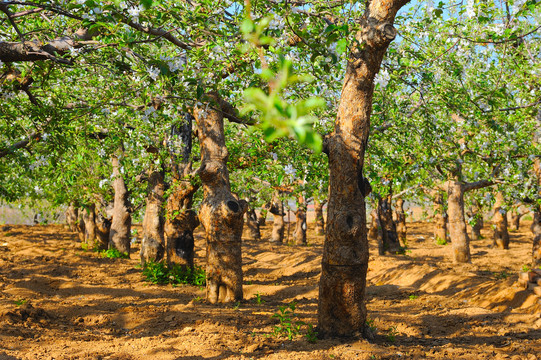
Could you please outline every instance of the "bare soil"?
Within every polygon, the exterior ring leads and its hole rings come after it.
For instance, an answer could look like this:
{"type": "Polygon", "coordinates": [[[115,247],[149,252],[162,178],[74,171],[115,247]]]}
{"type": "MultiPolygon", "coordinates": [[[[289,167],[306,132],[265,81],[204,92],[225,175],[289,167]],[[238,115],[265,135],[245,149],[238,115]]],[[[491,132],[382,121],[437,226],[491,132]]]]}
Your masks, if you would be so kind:
{"type": "MultiPolygon", "coordinates": [[[[236,304],[211,305],[204,302],[204,290],[193,286],[152,285],[144,281],[138,263],[138,244],[134,248],[130,259],[103,259],[96,253],[82,250],[74,235],[60,226],[22,226],[0,227],[0,359],[345,359],[541,359],[541,304],[533,292],[515,287],[519,270],[530,261],[531,237],[528,222],[511,235],[510,251],[491,248],[491,227],[484,228],[485,239],[472,243],[473,264],[457,266],[450,261],[451,247],[434,244],[431,223],[411,223],[408,229],[408,250],[405,255],[377,256],[376,244],[372,244],[367,286],[369,318],[374,334],[372,339],[325,339],[310,343],[304,336],[308,326],[302,326],[300,335],[290,339],[272,334],[279,321],[274,315],[283,306],[296,302],[296,320],[315,325],[323,237],[315,236],[310,225],[308,237],[309,246],[269,245],[270,227],[264,227],[262,242],[247,241],[243,242],[244,284],[244,301],[236,304]]],[[[204,266],[205,246],[199,228],[196,239],[197,263],[204,266]]]]}

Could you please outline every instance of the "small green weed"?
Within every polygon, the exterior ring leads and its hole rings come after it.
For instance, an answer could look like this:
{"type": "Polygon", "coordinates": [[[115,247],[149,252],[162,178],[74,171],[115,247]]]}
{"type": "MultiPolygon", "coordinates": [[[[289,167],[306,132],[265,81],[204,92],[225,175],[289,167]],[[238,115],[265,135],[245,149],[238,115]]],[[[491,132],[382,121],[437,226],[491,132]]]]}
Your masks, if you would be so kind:
{"type": "Polygon", "coordinates": [[[278,307],[278,312],[272,315],[272,318],[278,318],[279,324],[274,327],[272,335],[278,337],[286,337],[291,340],[298,335],[300,335],[303,327],[306,327],[305,337],[309,342],[313,342],[317,341],[317,332],[313,330],[313,326],[298,319],[298,315],[295,313],[296,303],[292,302],[286,305],[278,307]]]}
{"type": "Polygon", "coordinates": [[[196,266],[193,268],[176,265],[170,268],[162,262],[147,262],[143,268],[143,273],[145,280],[155,284],[170,284],[174,285],[183,284],[188,284],[202,287],[206,285],[206,274],[204,270],[201,266],[196,266]]]}
{"type": "Polygon", "coordinates": [[[397,332],[396,326],[392,326],[387,330],[387,334],[386,336],[388,341],[393,342],[395,342],[396,338],[397,334],[398,336],[398,330],[397,332]]]}
{"type": "Polygon", "coordinates": [[[521,269],[522,272],[527,272],[531,271],[531,270],[530,266],[526,265],[523,265],[521,269]]]}
{"type": "Polygon", "coordinates": [[[436,237],[435,239],[435,243],[438,245],[448,245],[448,241],[447,243],[446,239],[441,239],[443,238],[436,237]]]}
{"type": "Polygon", "coordinates": [[[264,304],[265,300],[263,300],[260,293],[258,291],[254,296],[254,302],[258,305],[264,304]]]}
{"type": "Polygon", "coordinates": [[[81,248],[85,251],[87,251],[89,247],[87,243],[81,243],[81,248]]]}
{"type": "Polygon", "coordinates": [[[129,258],[129,254],[128,253],[120,252],[119,250],[111,248],[111,249],[99,251],[99,253],[100,257],[105,258],[115,259],[116,258],[122,258],[126,259],[129,258]]]}
{"type": "Polygon", "coordinates": [[[28,302],[28,300],[26,299],[20,299],[13,302],[16,304],[14,305],[19,306],[23,305],[28,302]]]}
{"type": "Polygon", "coordinates": [[[409,294],[409,299],[412,300],[414,300],[418,298],[420,296],[416,295],[412,295],[414,294],[410,295],[409,294]]]}
{"type": "Polygon", "coordinates": [[[377,331],[377,326],[376,328],[375,321],[373,319],[367,318],[366,321],[366,325],[370,330],[373,334],[374,333],[377,331]]]}
{"type": "Polygon", "coordinates": [[[493,273],[496,278],[496,279],[501,280],[506,279],[511,275],[505,271],[503,271],[499,273],[493,273]]]}

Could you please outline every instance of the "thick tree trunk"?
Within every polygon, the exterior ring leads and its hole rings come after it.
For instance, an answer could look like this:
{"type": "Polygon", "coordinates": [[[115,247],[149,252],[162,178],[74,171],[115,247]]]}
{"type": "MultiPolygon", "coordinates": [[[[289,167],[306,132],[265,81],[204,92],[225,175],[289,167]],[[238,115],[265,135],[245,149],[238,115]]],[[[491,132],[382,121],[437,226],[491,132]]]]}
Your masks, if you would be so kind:
{"type": "Polygon", "coordinates": [[[454,261],[458,263],[467,263],[471,261],[471,258],[469,244],[469,239],[466,226],[464,210],[464,184],[455,180],[447,181],[448,197],[449,225],[450,237],[452,243],[454,256],[454,261]]]}
{"type": "Polygon", "coordinates": [[[272,201],[271,206],[269,210],[273,216],[274,220],[273,225],[271,236],[271,242],[279,243],[283,243],[284,239],[285,226],[284,217],[285,213],[284,212],[284,208],[282,200],[281,200],[278,192],[274,193],[272,201]]]}
{"type": "Polygon", "coordinates": [[[295,224],[295,229],[293,234],[296,245],[307,245],[306,232],[307,227],[306,216],[306,203],[305,205],[304,200],[301,196],[297,202],[297,208],[295,212],[296,221],[295,224]]]}
{"type": "Polygon", "coordinates": [[[83,216],[82,216],[84,224],[84,241],[87,245],[89,249],[94,249],[96,242],[96,236],[95,205],[91,204],[86,207],[87,208],[82,209],[83,216]]]}
{"type": "Polygon", "coordinates": [[[244,214],[247,210],[247,202],[234,197],[230,190],[229,174],[227,168],[228,152],[225,142],[223,116],[224,108],[223,101],[217,93],[208,93],[206,97],[206,104],[202,107],[194,109],[194,114],[198,127],[198,133],[201,149],[201,167],[200,176],[203,184],[204,198],[201,205],[199,216],[201,223],[204,227],[207,246],[207,300],[211,303],[237,301],[242,299],[243,295],[242,284],[243,280],[241,248],[241,240],[244,218],[244,214]]]}
{"type": "Polygon", "coordinates": [[[393,220],[393,212],[391,206],[391,195],[384,198],[380,198],[378,202],[378,215],[382,231],[381,243],[377,245],[380,250],[380,254],[387,252],[391,254],[395,254],[400,251],[400,245],[396,228],[395,223],[393,220]]]}
{"type": "Polygon", "coordinates": [[[538,207],[533,213],[533,222],[531,226],[531,229],[533,237],[532,260],[532,267],[537,268],[541,267],[541,208],[538,207]]]}
{"type": "Polygon", "coordinates": [[[501,249],[509,249],[509,238],[507,218],[507,213],[504,208],[505,200],[502,193],[498,192],[496,196],[496,201],[494,207],[494,213],[493,220],[494,230],[493,237],[494,245],[501,249]]]}
{"type": "Polygon", "coordinates": [[[100,211],[96,211],[95,221],[96,227],[96,243],[95,248],[102,250],[107,250],[109,243],[110,232],[111,226],[111,221],[100,211]]]}
{"type": "Polygon", "coordinates": [[[129,198],[129,194],[122,175],[120,171],[120,165],[118,157],[114,156],[112,157],[113,173],[113,188],[115,193],[114,198],[113,214],[109,240],[109,246],[116,249],[121,252],[130,254],[131,238],[131,219],[129,198]]]}
{"type": "Polygon", "coordinates": [[[468,216],[472,218],[473,224],[470,225],[472,236],[472,240],[477,240],[482,239],[481,231],[484,225],[483,215],[480,207],[477,201],[474,200],[470,209],[468,216]]]}
{"type": "Polygon", "coordinates": [[[326,201],[327,200],[323,201],[316,200],[314,201],[315,223],[315,231],[317,235],[324,235],[325,233],[325,222],[323,212],[323,206],[325,205],[326,201]]]}
{"type": "Polygon", "coordinates": [[[259,241],[261,240],[261,236],[258,219],[255,211],[256,210],[251,207],[250,207],[246,214],[246,224],[248,231],[247,233],[248,239],[259,241]]]}
{"type": "Polygon", "coordinates": [[[77,231],[78,213],[78,209],[75,205],[74,203],[70,203],[65,213],[66,221],[67,226],[69,231],[75,232],[77,231]]]}
{"type": "Polygon", "coordinates": [[[396,229],[399,241],[406,247],[407,245],[407,234],[406,215],[404,209],[404,203],[403,199],[399,198],[396,201],[395,213],[396,221],[396,229]]]}
{"type": "Polygon", "coordinates": [[[442,242],[446,243],[449,242],[447,224],[448,226],[448,218],[446,210],[445,212],[444,199],[443,195],[440,191],[436,191],[433,198],[434,220],[434,240],[437,242],[442,242]]]}
{"type": "Polygon", "coordinates": [[[519,209],[518,208],[514,209],[513,209],[507,213],[508,215],[508,224],[511,228],[513,230],[518,231],[520,227],[520,221],[523,214],[521,214],[519,209]]]}
{"type": "Polygon", "coordinates": [[[193,196],[199,187],[199,183],[195,182],[193,178],[190,181],[191,174],[192,131],[193,117],[189,114],[185,114],[184,122],[178,126],[173,126],[171,130],[171,135],[168,141],[168,146],[171,154],[172,162],[172,174],[174,179],[171,187],[172,191],[167,200],[166,207],[165,232],[165,247],[168,266],[178,265],[186,267],[193,268],[194,264],[194,238],[193,233],[199,224],[199,220],[196,213],[192,208],[192,204],[193,196]]]}
{"type": "Polygon", "coordinates": [[[365,291],[369,254],[366,225],[366,214],[364,197],[368,195],[370,186],[362,173],[366,146],[368,139],[374,87],[373,80],[380,67],[384,55],[389,44],[397,34],[392,24],[397,11],[406,1],[375,1],[367,2],[367,8],[364,16],[357,20],[361,27],[355,39],[363,46],[353,46],[347,65],[334,132],[325,138],[324,150],[329,156],[330,184],[326,237],[324,245],[319,291],[318,314],[318,331],[321,336],[350,336],[365,330],[366,316],[365,291]]]}
{"type": "Polygon", "coordinates": [[[76,224],[76,231],[80,242],[83,243],[85,242],[85,237],[86,231],[85,227],[84,216],[83,215],[86,210],[83,208],[79,208],[77,212],[78,212],[78,216],[76,224]]]}
{"type": "Polygon", "coordinates": [[[143,223],[143,235],[140,252],[140,258],[143,265],[147,262],[158,262],[164,257],[164,207],[165,175],[163,169],[158,169],[151,172],[148,181],[148,189],[145,213],[143,223]]]}

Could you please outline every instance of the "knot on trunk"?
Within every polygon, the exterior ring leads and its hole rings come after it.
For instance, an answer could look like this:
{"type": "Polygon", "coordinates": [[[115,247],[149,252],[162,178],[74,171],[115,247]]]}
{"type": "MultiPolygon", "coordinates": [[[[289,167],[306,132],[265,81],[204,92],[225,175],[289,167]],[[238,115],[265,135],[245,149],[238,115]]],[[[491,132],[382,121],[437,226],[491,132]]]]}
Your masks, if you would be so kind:
{"type": "Polygon", "coordinates": [[[384,46],[388,44],[393,40],[394,40],[397,34],[397,30],[394,28],[393,24],[386,22],[382,22],[372,17],[368,17],[368,19],[361,19],[361,39],[365,42],[372,47],[379,47],[384,46]]]}

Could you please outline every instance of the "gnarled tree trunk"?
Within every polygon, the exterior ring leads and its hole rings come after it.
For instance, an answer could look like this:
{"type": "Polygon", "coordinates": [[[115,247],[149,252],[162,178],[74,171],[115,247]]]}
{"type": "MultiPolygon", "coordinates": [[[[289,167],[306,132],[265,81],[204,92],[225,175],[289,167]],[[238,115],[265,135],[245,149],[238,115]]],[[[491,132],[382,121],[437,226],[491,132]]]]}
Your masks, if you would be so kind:
{"type": "Polygon", "coordinates": [[[508,224],[511,228],[513,230],[518,231],[520,227],[520,222],[521,218],[524,214],[520,212],[520,205],[515,205],[511,210],[507,212],[508,216],[508,224]]]}
{"type": "Polygon", "coordinates": [[[111,224],[111,220],[107,216],[106,209],[102,207],[101,202],[98,202],[95,208],[95,214],[96,236],[96,241],[95,248],[102,250],[106,250],[109,245],[109,241],[111,224]]]}
{"type": "Polygon", "coordinates": [[[370,186],[363,176],[364,153],[368,139],[374,87],[373,80],[380,67],[384,55],[389,44],[397,34],[393,24],[396,13],[408,1],[381,1],[375,0],[367,3],[366,13],[358,22],[361,28],[355,38],[361,46],[353,46],[348,60],[334,132],[324,139],[324,150],[329,156],[330,184],[326,237],[324,245],[319,291],[318,314],[318,333],[323,336],[350,336],[365,330],[366,319],[365,288],[369,254],[366,225],[365,197],[370,192],[370,186]]]}
{"type": "Polygon", "coordinates": [[[169,266],[178,265],[186,267],[193,268],[194,264],[194,238],[193,233],[199,224],[199,220],[197,214],[192,208],[193,195],[199,187],[199,183],[194,181],[191,177],[191,162],[190,158],[192,150],[192,131],[193,117],[189,114],[185,114],[183,123],[177,126],[173,126],[171,130],[171,135],[168,141],[168,145],[173,163],[172,168],[173,182],[171,186],[172,190],[166,202],[165,233],[165,247],[167,262],[169,266]]]}
{"type": "Polygon", "coordinates": [[[269,204],[265,204],[260,210],[258,215],[257,218],[258,223],[260,227],[262,227],[266,225],[266,221],[268,210],[269,204]]]}
{"type": "Polygon", "coordinates": [[[306,220],[306,204],[304,203],[304,199],[302,196],[297,199],[297,208],[295,212],[296,221],[295,224],[295,229],[293,234],[296,245],[307,245],[306,234],[307,225],[306,220]]]}
{"type": "Polygon", "coordinates": [[[371,216],[371,220],[370,227],[368,230],[368,235],[367,235],[369,240],[376,241],[378,245],[378,251],[379,255],[383,255],[383,248],[379,246],[382,242],[381,238],[382,236],[381,226],[378,214],[377,206],[376,208],[372,210],[370,216],[371,216]]]}
{"type": "Polygon", "coordinates": [[[258,240],[261,240],[261,236],[258,219],[256,214],[255,209],[250,206],[246,214],[246,224],[248,231],[247,233],[248,239],[260,241],[258,240]]]}
{"type": "Polygon", "coordinates": [[[401,241],[404,246],[407,246],[407,237],[406,239],[407,234],[406,215],[404,209],[404,203],[403,199],[399,198],[396,201],[395,213],[396,221],[396,230],[398,237],[399,241],[401,241]]]}
{"type": "Polygon", "coordinates": [[[164,200],[165,182],[164,178],[165,174],[162,169],[157,169],[150,172],[148,183],[148,190],[146,201],[146,207],[143,222],[143,237],[141,243],[140,258],[143,265],[147,262],[156,262],[161,260],[164,255],[164,205],[164,200]]]}
{"type": "Polygon", "coordinates": [[[131,217],[130,210],[131,206],[129,202],[129,194],[120,170],[120,164],[117,156],[112,156],[113,174],[113,188],[115,193],[114,198],[112,221],[109,240],[109,246],[116,249],[121,252],[130,254],[131,238],[131,217]]]}
{"type": "Polygon", "coordinates": [[[273,214],[274,219],[270,242],[283,243],[284,238],[285,226],[284,218],[283,218],[285,214],[284,209],[283,202],[280,198],[278,191],[276,191],[273,196],[273,197],[269,211],[273,214]]]}
{"type": "Polygon", "coordinates": [[[194,109],[194,114],[198,127],[198,134],[201,147],[201,167],[200,176],[203,184],[204,198],[201,205],[199,216],[201,223],[204,227],[207,246],[207,300],[211,303],[237,301],[242,299],[243,295],[242,284],[243,280],[241,248],[241,239],[244,220],[243,216],[247,209],[247,202],[234,197],[230,190],[229,174],[227,168],[228,152],[225,142],[223,115],[225,108],[224,102],[217,93],[210,93],[205,95],[205,106],[194,109]]]}
{"type": "Polygon", "coordinates": [[[76,231],[80,242],[83,243],[85,242],[85,237],[86,231],[85,227],[84,216],[83,215],[86,210],[83,208],[79,208],[78,211],[78,215],[76,224],[76,231]]]}
{"type": "Polygon", "coordinates": [[[501,249],[509,249],[509,238],[507,218],[507,213],[504,208],[505,200],[502,193],[498,192],[496,196],[496,199],[494,207],[494,213],[493,220],[494,230],[493,237],[494,245],[501,249]]]}
{"type": "MultiPolygon", "coordinates": [[[[533,211],[533,222],[531,226],[531,230],[533,235],[532,260],[532,267],[541,267],[541,207],[539,204],[535,204],[533,211]]],[[[538,196],[541,197],[541,159],[536,158],[534,162],[534,169],[537,179],[538,196]]],[[[541,110],[539,110],[537,117],[540,127],[541,125],[541,110]]],[[[538,141],[540,140],[536,139],[538,141]]]]}
{"type": "Polygon", "coordinates": [[[434,240],[437,242],[442,242],[446,243],[449,241],[447,229],[448,221],[448,217],[447,213],[445,209],[444,200],[443,194],[439,191],[435,191],[433,198],[434,224],[434,240]]]}
{"type": "Polygon", "coordinates": [[[327,201],[325,200],[321,201],[317,200],[314,200],[315,223],[315,231],[317,235],[324,235],[325,233],[325,222],[323,212],[323,207],[327,201]]]}
{"type": "Polygon", "coordinates": [[[473,224],[470,225],[472,236],[472,240],[478,240],[482,238],[481,231],[484,225],[483,215],[481,209],[478,202],[474,200],[470,209],[468,215],[472,220],[473,224]]]}

